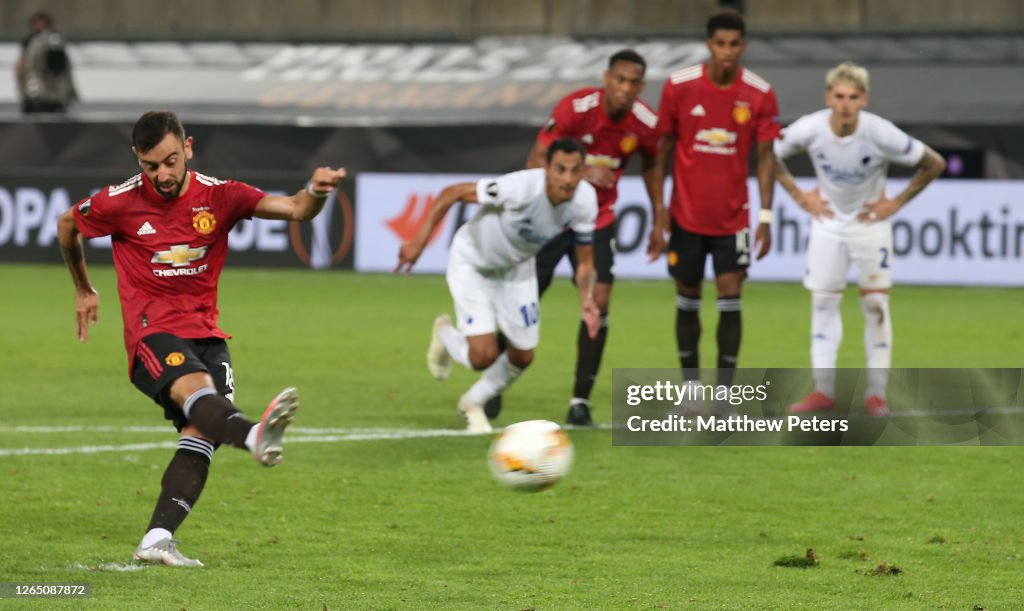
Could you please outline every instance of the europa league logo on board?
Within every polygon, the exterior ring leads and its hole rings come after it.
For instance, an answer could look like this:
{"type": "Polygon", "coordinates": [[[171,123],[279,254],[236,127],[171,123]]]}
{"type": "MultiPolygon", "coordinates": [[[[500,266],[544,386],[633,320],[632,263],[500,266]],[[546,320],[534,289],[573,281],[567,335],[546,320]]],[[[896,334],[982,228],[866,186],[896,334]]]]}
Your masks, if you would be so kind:
{"type": "Polygon", "coordinates": [[[309,223],[290,222],[289,237],[294,254],[303,264],[316,269],[324,269],[336,266],[342,263],[351,250],[355,224],[352,204],[348,195],[337,189],[328,198],[321,212],[309,223]]]}

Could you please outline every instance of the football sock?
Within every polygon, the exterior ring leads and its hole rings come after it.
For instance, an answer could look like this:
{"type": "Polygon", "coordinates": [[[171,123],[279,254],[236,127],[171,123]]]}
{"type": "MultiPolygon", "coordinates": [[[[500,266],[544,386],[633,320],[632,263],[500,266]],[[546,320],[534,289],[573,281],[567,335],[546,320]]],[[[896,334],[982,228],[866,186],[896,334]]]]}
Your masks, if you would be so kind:
{"type": "Polygon", "coordinates": [[[842,340],[843,332],[840,304],[842,297],[841,293],[814,291],[812,295],[811,339],[811,362],[816,390],[830,397],[835,398],[836,363],[838,350],[842,340]]]}
{"type": "Polygon", "coordinates": [[[473,384],[467,393],[470,402],[477,405],[482,405],[491,398],[499,394],[521,375],[524,370],[511,364],[507,352],[504,352],[483,372],[479,380],[473,384]]]}
{"type": "Polygon", "coordinates": [[[606,312],[601,318],[599,331],[593,340],[589,336],[586,324],[581,321],[578,333],[577,344],[577,359],[573,397],[586,400],[590,397],[598,372],[608,333],[608,316],[606,312]]]}
{"type": "Polygon", "coordinates": [[[255,454],[256,443],[258,438],[258,431],[259,425],[254,424],[250,429],[246,437],[245,442],[245,446],[251,453],[255,454]]]}
{"type": "Polygon", "coordinates": [[[889,294],[873,292],[862,296],[860,301],[865,320],[864,342],[868,369],[867,375],[868,379],[867,395],[877,395],[885,399],[885,393],[891,361],[893,334],[889,306],[889,294]]]}
{"type": "Polygon", "coordinates": [[[701,298],[691,298],[677,293],[676,299],[677,305],[676,328],[676,334],[678,353],[685,379],[690,380],[699,379],[699,353],[698,348],[701,331],[701,326],[699,315],[701,304],[701,298]]]}
{"type": "Polygon", "coordinates": [[[168,538],[172,538],[173,533],[163,528],[154,528],[147,531],[143,537],[139,547],[142,548],[147,548],[155,544],[160,541],[168,538]]]}
{"type": "Polygon", "coordinates": [[[183,410],[187,418],[206,436],[218,442],[227,443],[235,447],[247,449],[246,440],[255,423],[248,420],[230,401],[219,395],[211,388],[204,388],[197,391],[185,401],[183,410]]]}
{"type": "MultiPolygon", "coordinates": [[[[172,534],[185,519],[200,496],[205,484],[214,449],[213,443],[197,437],[186,436],[179,439],[178,448],[163,476],[161,494],[158,500],[149,525],[147,537],[156,529],[163,529],[172,534]]],[[[143,547],[151,545],[156,541],[147,542],[144,536],[143,547]]]]}
{"type": "Polygon", "coordinates": [[[472,369],[469,359],[469,349],[468,342],[465,336],[453,326],[445,326],[440,330],[439,335],[447,351],[454,361],[468,368],[472,369]]]}
{"type": "Polygon", "coordinates": [[[717,307],[719,311],[719,318],[717,331],[718,359],[718,384],[728,386],[732,383],[738,359],[742,330],[741,307],[741,299],[738,295],[734,297],[720,297],[717,301],[717,307]]]}

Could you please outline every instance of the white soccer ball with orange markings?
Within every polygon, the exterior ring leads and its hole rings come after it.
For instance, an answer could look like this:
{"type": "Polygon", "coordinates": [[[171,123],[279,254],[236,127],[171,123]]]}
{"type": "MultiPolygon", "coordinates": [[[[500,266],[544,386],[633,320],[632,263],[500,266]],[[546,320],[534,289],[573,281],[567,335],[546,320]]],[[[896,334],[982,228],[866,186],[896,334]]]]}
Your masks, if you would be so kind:
{"type": "Polygon", "coordinates": [[[521,491],[538,491],[550,487],[565,477],[570,470],[574,455],[572,444],[566,432],[556,423],[545,420],[531,420],[508,425],[492,442],[489,452],[489,465],[496,479],[505,486],[521,491]]]}

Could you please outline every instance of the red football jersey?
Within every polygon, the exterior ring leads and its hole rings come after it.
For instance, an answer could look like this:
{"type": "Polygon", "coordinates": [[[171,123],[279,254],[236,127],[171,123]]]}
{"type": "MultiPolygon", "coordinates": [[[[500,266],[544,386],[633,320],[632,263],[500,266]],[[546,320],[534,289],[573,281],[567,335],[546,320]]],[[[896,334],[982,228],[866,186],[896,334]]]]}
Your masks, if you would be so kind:
{"type": "Polygon", "coordinates": [[[191,176],[187,192],[172,201],[166,200],[155,191],[150,181],[140,174],[119,185],[110,186],[79,202],[74,209],[76,224],[85,238],[111,236],[114,262],[124,323],[124,337],[130,368],[134,362],[137,344],[141,338],[159,332],[167,332],[182,338],[230,337],[217,327],[218,314],[217,301],[218,280],[227,254],[229,230],[241,219],[250,217],[264,193],[255,187],[235,181],[224,181],[189,170],[191,176]]]}
{"type": "Polygon", "coordinates": [[[598,197],[599,210],[596,225],[598,230],[614,223],[614,204],[617,199],[617,184],[632,154],[639,150],[645,157],[656,158],[658,151],[657,115],[643,100],[637,99],[626,117],[618,121],[611,120],[603,110],[604,88],[586,88],[575,91],[564,98],[556,105],[548,121],[538,135],[538,140],[549,146],[553,140],[565,137],[577,138],[583,142],[587,150],[586,161],[588,165],[609,168],[615,174],[616,186],[612,188],[600,188],[595,185],[598,197]]]}
{"type": "Polygon", "coordinates": [[[666,81],[660,103],[659,132],[676,138],[674,153],[674,177],[670,209],[673,220],[684,229],[701,235],[718,236],[734,234],[750,224],[747,182],[752,142],[774,140],[780,132],[778,104],[770,84],[751,71],[740,68],[736,81],[725,89],[717,88],[707,77],[705,64],[683,69],[671,74],[666,81]]]}

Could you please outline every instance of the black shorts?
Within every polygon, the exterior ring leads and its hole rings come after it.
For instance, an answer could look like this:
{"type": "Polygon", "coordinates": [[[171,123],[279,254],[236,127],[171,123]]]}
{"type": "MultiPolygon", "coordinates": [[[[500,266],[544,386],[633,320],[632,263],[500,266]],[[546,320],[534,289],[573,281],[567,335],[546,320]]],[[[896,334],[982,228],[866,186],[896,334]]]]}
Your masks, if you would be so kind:
{"type": "Polygon", "coordinates": [[[718,275],[736,271],[745,271],[749,265],[750,257],[750,228],[744,228],[734,235],[718,236],[706,236],[690,232],[680,227],[672,220],[668,259],[669,271],[673,278],[688,286],[697,285],[703,281],[707,254],[712,255],[714,274],[718,275]]]}
{"type": "Polygon", "coordinates": [[[181,409],[170,397],[170,386],[173,381],[189,373],[208,372],[213,379],[218,393],[232,400],[234,391],[234,383],[229,350],[226,342],[221,338],[183,339],[168,333],[158,333],[144,337],[140,342],[132,369],[131,380],[134,386],[164,408],[165,419],[172,421],[179,432],[188,421],[181,409]]]}
{"type": "MultiPolygon", "coordinates": [[[[574,231],[565,231],[545,245],[537,254],[536,261],[539,294],[543,294],[552,281],[555,269],[564,256],[568,256],[574,273],[577,265],[575,246],[574,231]]],[[[610,284],[614,283],[614,258],[616,229],[614,224],[594,231],[594,261],[597,282],[610,284]]]]}

